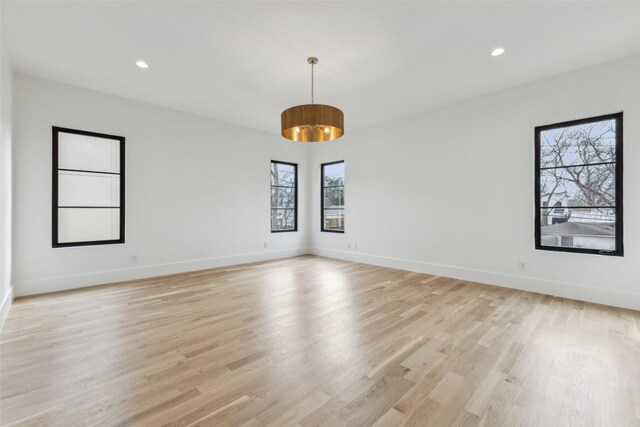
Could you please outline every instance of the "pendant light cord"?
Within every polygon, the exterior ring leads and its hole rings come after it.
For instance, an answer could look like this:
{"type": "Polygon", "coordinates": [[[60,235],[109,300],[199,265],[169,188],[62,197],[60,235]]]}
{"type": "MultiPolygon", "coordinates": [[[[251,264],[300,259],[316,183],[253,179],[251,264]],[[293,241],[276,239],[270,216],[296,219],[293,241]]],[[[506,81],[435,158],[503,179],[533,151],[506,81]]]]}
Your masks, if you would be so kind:
{"type": "Polygon", "coordinates": [[[315,65],[312,61],[311,66],[311,104],[314,104],[314,65],[315,65]]]}

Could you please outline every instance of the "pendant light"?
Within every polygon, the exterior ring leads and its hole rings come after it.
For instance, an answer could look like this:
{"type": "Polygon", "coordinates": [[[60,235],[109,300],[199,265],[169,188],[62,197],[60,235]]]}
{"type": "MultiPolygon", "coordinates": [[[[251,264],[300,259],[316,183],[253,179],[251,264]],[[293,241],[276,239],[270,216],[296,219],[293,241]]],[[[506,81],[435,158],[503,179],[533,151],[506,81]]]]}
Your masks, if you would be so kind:
{"type": "Polygon", "coordinates": [[[293,141],[304,142],[321,142],[333,140],[341,137],[344,133],[344,115],[341,110],[332,106],[319,104],[314,104],[314,67],[318,62],[318,58],[311,57],[306,60],[311,66],[311,104],[298,105],[285,110],[281,115],[281,128],[282,136],[293,141]]]}

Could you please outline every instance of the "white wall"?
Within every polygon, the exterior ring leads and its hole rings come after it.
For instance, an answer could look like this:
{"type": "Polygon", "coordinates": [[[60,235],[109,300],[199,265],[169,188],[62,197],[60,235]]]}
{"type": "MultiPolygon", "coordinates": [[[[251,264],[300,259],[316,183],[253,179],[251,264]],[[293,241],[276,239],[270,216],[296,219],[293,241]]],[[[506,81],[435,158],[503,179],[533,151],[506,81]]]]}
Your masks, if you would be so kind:
{"type": "MultiPolygon", "coordinates": [[[[10,307],[13,297],[13,290],[11,284],[11,244],[12,240],[11,231],[12,197],[12,88],[12,71],[7,51],[4,44],[4,37],[0,33],[0,329],[1,329],[10,307]]],[[[1,15],[2,5],[0,2],[0,23],[2,19],[1,15]]]]}
{"type": "Polygon", "coordinates": [[[495,284],[584,300],[640,309],[640,62],[640,55],[543,80],[361,130],[347,132],[342,140],[313,146],[311,162],[311,244],[314,253],[495,284]],[[625,258],[540,251],[534,250],[534,126],[611,113],[624,111],[624,229],[625,258]],[[344,235],[319,232],[319,163],[345,159],[346,177],[346,231],[344,235]],[[357,249],[347,249],[348,242],[356,242],[357,249]],[[524,262],[526,271],[519,271],[519,262],[524,262]]]}
{"type": "Polygon", "coordinates": [[[16,293],[20,295],[304,253],[310,248],[314,253],[609,304],[640,309],[640,227],[635,219],[640,217],[640,171],[635,166],[640,160],[640,56],[554,77],[361,130],[349,131],[342,139],[326,144],[304,145],[283,141],[280,137],[24,75],[15,76],[14,141],[14,280],[16,293]],[[533,134],[535,126],[620,111],[625,112],[625,258],[534,251],[533,134]],[[125,245],[51,249],[51,125],[116,134],[127,137],[127,241],[125,245]],[[269,162],[272,158],[300,163],[300,229],[299,233],[269,234],[269,162]],[[319,233],[319,164],[337,160],[346,160],[347,233],[319,233]],[[392,221],[395,212],[401,212],[402,221],[392,221]],[[357,243],[357,249],[347,249],[348,242],[357,243]],[[519,262],[525,262],[526,271],[519,271],[519,262]],[[129,262],[137,254],[138,263],[129,262]]]}
{"type": "Polygon", "coordinates": [[[248,129],[29,76],[15,74],[14,141],[14,280],[16,295],[23,295],[109,282],[308,253],[307,174],[308,150],[302,145],[284,140],[278,135],[248,129]],[[126,136],[126,244],[52,249],[51,244],[51,125],[126,136]],[[270,233],[269,203],[270,163],[272,159],[298,163],[300,192],[299,231],[295,233],[270,233]],[[137,256],[137,263],[131,263],[131,256],[137,256]]]}

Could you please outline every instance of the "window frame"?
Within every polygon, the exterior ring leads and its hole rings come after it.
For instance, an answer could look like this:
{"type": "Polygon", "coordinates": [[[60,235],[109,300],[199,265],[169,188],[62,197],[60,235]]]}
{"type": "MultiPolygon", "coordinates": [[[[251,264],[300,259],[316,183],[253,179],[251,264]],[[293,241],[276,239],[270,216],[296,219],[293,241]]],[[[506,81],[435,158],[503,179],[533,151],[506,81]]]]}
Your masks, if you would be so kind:
{"type": "Polygon", "coordinates": [[[271,190],[273,189],[273,185],[270,180],[270,223],[271,233],[275,233],[298,232],[298,164],[289,162],[274,160],[270,160],[270,174],[271,172],[271,167],[274,163],[277,164],[281,164],[294,167],[294,174],[295,180],[294,195],[295,199],[294,210],[294,229],[274,230],[273,227],[273,222],[272,218],[273,210],[288,210],[285,208],[274,208],[271,204],[271,190]]]}
{"type": "MultiPolygon", "coordinates": [[[[107,134],[62,127],[52,126],[52,248],[92,246],[115,244],[125,244],[125,152],[125,137],[107,134]],[[59,167],[59,133],[66,133],[114,140],[119,141],[120,155],[120,171],[118,175],[120,176],[120,208],[119,239],[89,241],[67,242],[58,242],[58,226],[59,192],[58,177],[59,167]]],[[[80,170],[73,171],[95,173],[98,171],[80,170]]]]}
{"type": "Polygon", "coordinates": [[[624,257],[623,232],[623,112],[609,114],[535,127],[535,187],[534,191],[535,213],[535,249],[549,251],[613,256],[624,257]],[[540,193],[541,157],[541,132],[549,130],[591,123],[606,121],[607,120],[615,120],[616,125],[615,146],[615,214],[616,221],[615,228],[615,249],[612,251],[596,249],[564,247],[542,245],[541,240],[541,201],[540,193]]]}
{"type": "MultiPolygon", "coordinates": [[[[344,160],[340,160],[321,164],[321,176],[320,185],[321,211],[320,220],[321,232],[345,234],[344,224],[343,226],[343,230],[333,230],[325,229],[325,223],[324,190],[326,188],[331,188],[324,186],[325,171],[325,166],[328,166],[341,163],[344,164],[345,162],[344,160]]],[[[346,209],[344,206],[341,210],[343,211],[343,215],[346,211],[346,209]]],[[[346,192],[346,185],[343,184],[344,188],[346,192]]],[[[346,168],[345,170],[345,176],[346,174],[346,168]]]]}

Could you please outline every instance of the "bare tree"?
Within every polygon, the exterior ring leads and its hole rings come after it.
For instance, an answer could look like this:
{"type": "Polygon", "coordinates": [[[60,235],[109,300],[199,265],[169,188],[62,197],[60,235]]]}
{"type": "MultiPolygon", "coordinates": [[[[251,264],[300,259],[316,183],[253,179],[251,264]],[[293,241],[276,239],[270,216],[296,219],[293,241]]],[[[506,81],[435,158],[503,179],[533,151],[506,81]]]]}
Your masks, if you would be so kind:
{"type": "Polygon", "coordinates": [[[590,207],[615,205],[615,121],[610,121],[566,128],[552,132],[543,132],[542,136],[541,159],[541,168],[550,168],[543,170],[541,180],[541,194],[543,205],[550,206],[553,200],[563,200],[573,206],[581,206],[590,207]]]}

